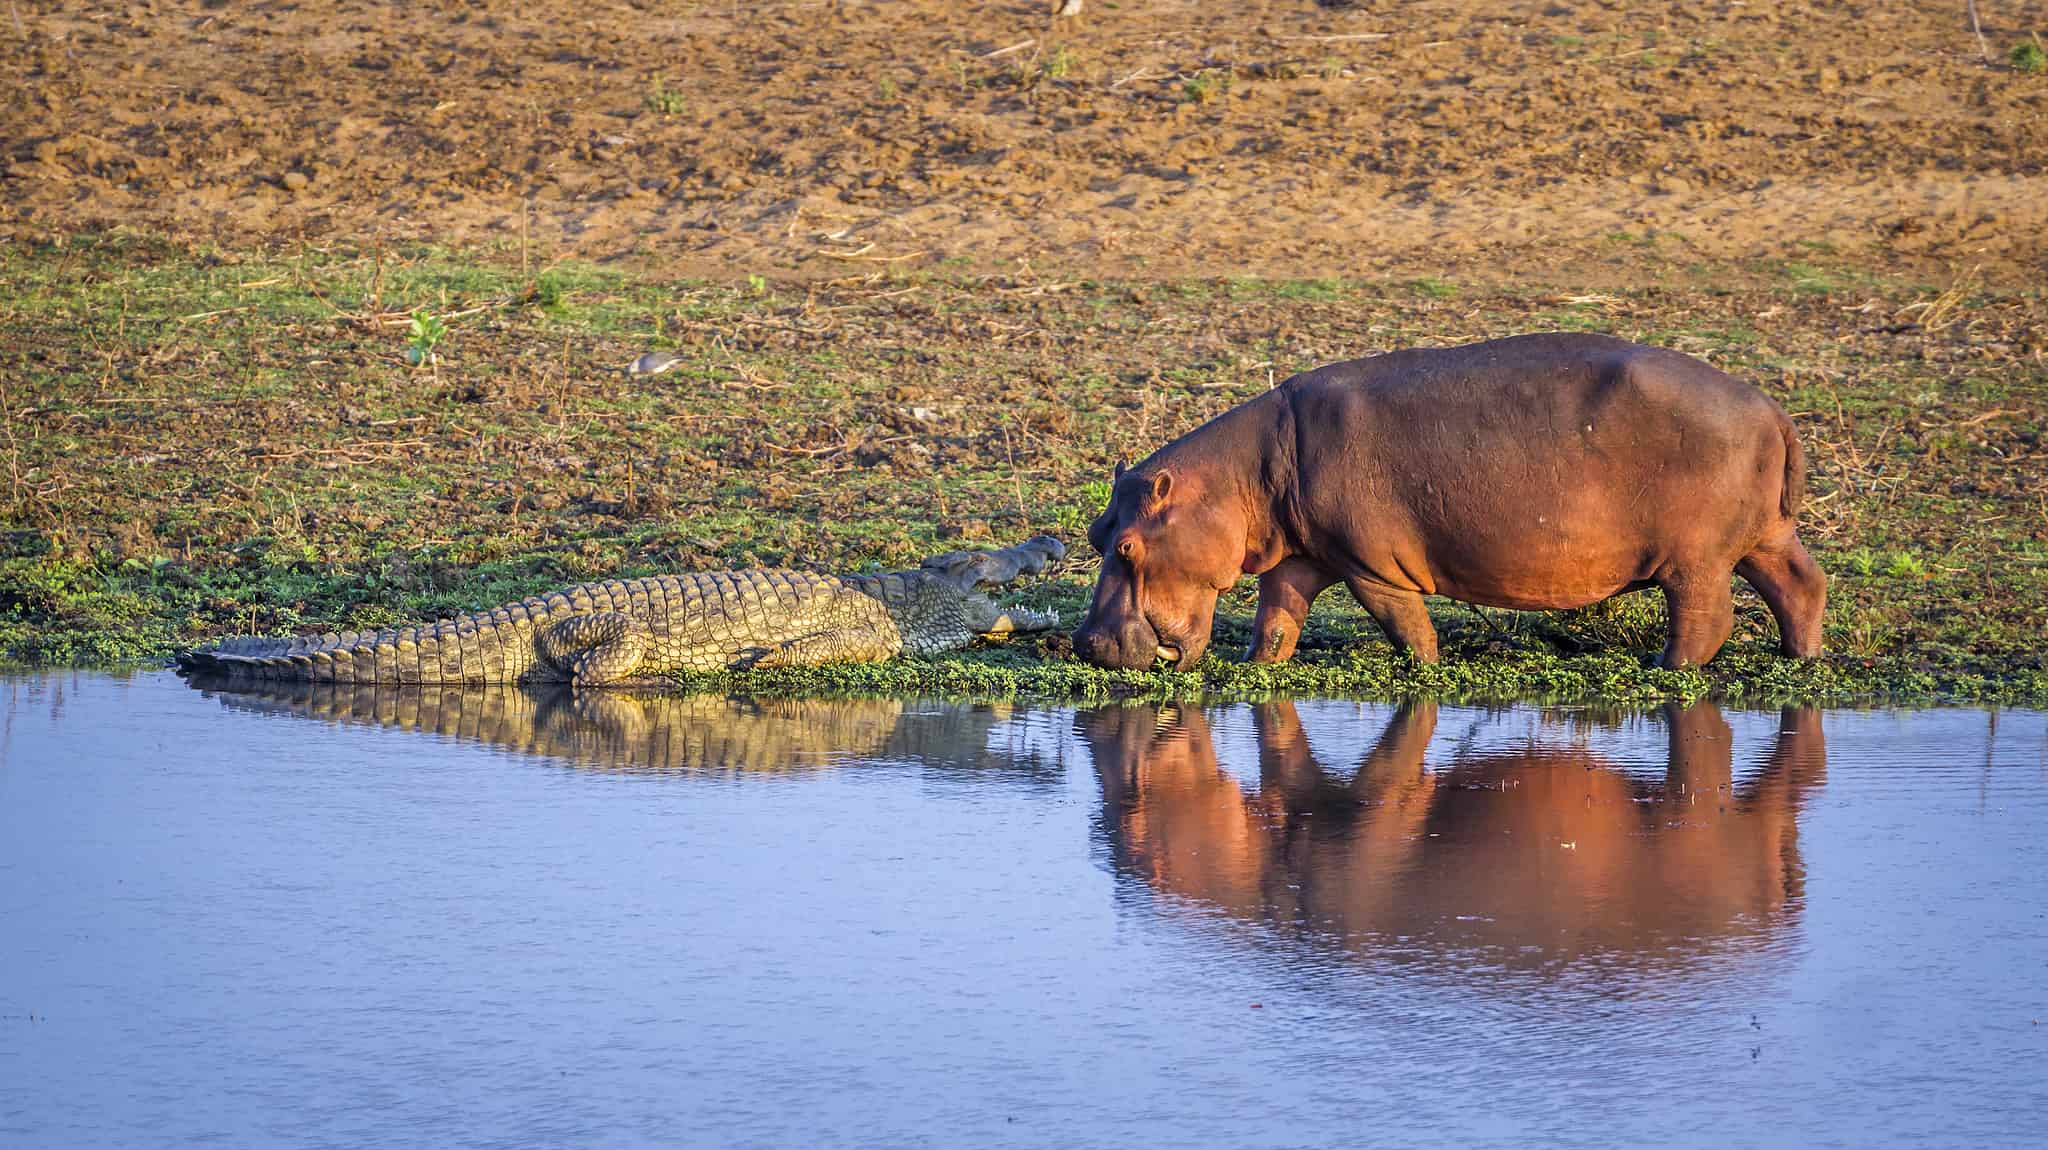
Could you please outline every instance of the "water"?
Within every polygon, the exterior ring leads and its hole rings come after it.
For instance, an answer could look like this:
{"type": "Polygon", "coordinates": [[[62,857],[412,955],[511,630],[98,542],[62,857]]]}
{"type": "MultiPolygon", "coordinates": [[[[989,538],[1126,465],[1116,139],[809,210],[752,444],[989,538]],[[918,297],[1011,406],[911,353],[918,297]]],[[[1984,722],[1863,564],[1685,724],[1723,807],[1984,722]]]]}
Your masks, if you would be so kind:
{"type": "Polygon", "coordinates": [[[2048,716],[1963,710],[1856,713],[1407,708],[1327,702],[1073,710],[916,702],[774,703],[385,690],[215,694],[153,674],[0,680],[0,1146],[807,1146],[2042,1145],[2048,1134],[2048,716]]]}

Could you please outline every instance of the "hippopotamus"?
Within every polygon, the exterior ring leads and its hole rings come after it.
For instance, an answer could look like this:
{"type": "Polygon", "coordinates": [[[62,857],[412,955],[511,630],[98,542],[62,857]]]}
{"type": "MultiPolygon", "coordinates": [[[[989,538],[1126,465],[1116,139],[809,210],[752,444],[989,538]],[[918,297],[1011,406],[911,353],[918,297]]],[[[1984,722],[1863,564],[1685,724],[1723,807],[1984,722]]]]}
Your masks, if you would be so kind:
{"type": "Polygon", "coordinates": [[[1547,333],[1376,355],[1304,372],[1178,438],[1128,471],[1119,463],[1108,505],[1087,533],[1103,559],[1089,612],[1072,639],[1078,655],[1103,667],[1141,669],[1164,657],[1184,671],[1208,648],[1216,599],[1245,574],[1257,576],[1259,592],[1249,659],[1275,663],[1291,657],[1314,598],[1342,582],[1395,645],[1423,663],[1437,659],[1437,639],[1424,596],[1520,610],[1575,608],[1654,585],[1670,607],[1662,667],[1702,665],[1717,655],[1733,628],[1731,571],[1756,588],[1778,625],[1781,652],[1806,659],[1819,654],[1827,580],[1796,534],[1806,474],[1800,442],[1786,411],[1752,385],[1682,353],[1593,334],[1547,333]]]}

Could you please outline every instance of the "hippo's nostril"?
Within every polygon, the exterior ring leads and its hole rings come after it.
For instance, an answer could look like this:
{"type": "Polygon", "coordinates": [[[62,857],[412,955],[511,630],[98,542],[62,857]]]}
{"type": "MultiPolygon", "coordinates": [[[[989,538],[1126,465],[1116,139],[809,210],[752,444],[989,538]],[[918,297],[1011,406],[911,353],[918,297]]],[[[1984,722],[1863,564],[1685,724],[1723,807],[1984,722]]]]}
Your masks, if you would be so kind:
{"type": "Polygon", "coordinates": [[[1134,613],[1122,615],[1098,612],[1091,615],[1072,635],[1074,650],[1084,661],[1109,669],[1142,669],[1151,665],[1156,656],[1158,643],[1156,634],[1146,619],[1134,613]]]}

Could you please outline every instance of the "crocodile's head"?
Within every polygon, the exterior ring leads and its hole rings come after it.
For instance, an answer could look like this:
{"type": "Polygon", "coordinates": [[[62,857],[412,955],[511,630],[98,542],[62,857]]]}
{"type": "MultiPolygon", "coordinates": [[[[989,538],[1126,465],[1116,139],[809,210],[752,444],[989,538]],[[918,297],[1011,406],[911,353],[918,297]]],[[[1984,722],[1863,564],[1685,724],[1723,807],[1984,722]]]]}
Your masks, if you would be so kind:
{"type": "Polygon", "coordinates": [[[925,560],[917,570],[898,573],[901,592],[883,595],[909,653],[930,653],[959,648],[978,638],[997,638],[1014,634],[1058,629],[1057,614],[999,604],[983,589],[1007,583],[1023,575],[1036,574],[1065,555],[1065,546],[1049,536],[1038,536],[1012,548],[992,551],[955,551],[925,560]]]}

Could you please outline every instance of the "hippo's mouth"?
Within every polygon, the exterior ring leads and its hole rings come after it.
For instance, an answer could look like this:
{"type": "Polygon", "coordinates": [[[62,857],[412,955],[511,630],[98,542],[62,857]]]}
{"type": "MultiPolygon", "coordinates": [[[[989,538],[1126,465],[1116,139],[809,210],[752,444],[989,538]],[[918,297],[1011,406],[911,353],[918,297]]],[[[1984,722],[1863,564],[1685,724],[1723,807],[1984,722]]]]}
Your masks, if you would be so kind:
{"type": "Polygon", "coordinates": [[[1200,658],[1206,644],[1193,642],[1175,633],[1159,627],[1148,618],[1147,623],[1152,625],[1155,637],[1155,660],[1165,660],[1175,671],[1188,671],[1200,658]]]}

